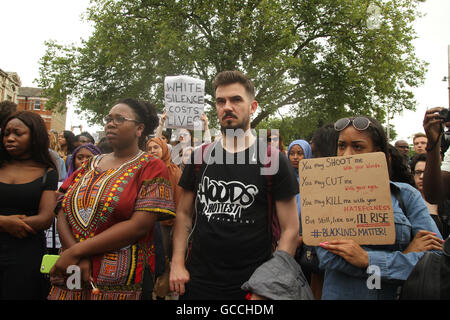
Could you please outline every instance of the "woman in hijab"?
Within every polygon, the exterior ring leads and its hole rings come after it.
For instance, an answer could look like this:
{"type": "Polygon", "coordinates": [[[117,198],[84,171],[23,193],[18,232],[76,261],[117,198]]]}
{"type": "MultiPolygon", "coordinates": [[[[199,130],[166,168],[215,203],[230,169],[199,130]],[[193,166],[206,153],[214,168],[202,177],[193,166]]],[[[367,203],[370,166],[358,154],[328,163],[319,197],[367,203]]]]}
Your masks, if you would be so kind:
{"type": "MultiPolygon", "coordinates": [[[[312,150],[310,145],[307,141],[303,140],[295,140],[289,145],[288,150],[288,158],[295,170],[297,181],[299,181],[299,176],[298,172],[299,162],[303,159],[308,159],[312,158],[312,150]]],[[[301,195],[297,194],[297,202],[298,210],[300,221],[300,235],[301,233],[301,215],[300,200],[300,196],[301,195]]]]}
{"type": "MultiPolygon", "coordinates": [[[[297,181],[299,181],[299,174],[298,170],[300,161],[303,159],[308,159],[312,158],[312,150],[310,145],[307,141],[303,140],[295,140],[289,145],[288,150],[288,158],[291,164],[294,168],[296,175],[297,181]]],[[[300,194],[296,194],[299,218],[299,237],[297,249],[295,257],[300,264],[302,252],[304,248],[302,234],[301,211],[301,207],[300,194]]],[[[311,283],[311,272],[308,270],[303,270],[304,273],[309,283],[311,283]]]]}
{"type": "Polygon", "coordinates": [[[169,174],[169,179],[172,185],[173,192],[175,204],[175,208],[179,198],[181,194],[181,187],[178,186],[178,182],[181,176],[181,171],[178,166],[173,163],[169,149],[166,143],[160,138],[151,138],[147,143],[147,152],[159,158],[166,164],[169,174]]]}
{"type": "MultiPolygon", "coordinates": [[[[146,151],[162,160],[167,167],[169,176],[169,180],[171,184],[173,197],[175,204],[175,208],[177,207],[178,201],[181,195],[181,189],[178,185],[181,175],[181,171],[179,167],[173,163],[169,149],[165,141],[160,138],[151,138],[146,145],[146,151]]],[[[162,299],[170,293],[169,284],[169,275],[170,263],[169,258],[171,255],[171,237],[174,220],[164,221],[160,222],[161,235],[165,258],[164,265],[164,273],[157,278],[154,291],[158,299],[162,299]]],[[[158,240],[155,236],[155,247],[158,240]]]]}

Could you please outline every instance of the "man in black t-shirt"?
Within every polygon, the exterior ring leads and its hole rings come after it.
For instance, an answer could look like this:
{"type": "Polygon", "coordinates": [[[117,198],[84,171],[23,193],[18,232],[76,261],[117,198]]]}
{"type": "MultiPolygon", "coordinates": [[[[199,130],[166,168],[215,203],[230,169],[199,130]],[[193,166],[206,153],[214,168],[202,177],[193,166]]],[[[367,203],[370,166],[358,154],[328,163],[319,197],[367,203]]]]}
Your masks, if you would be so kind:
{"type": "MultiPolygon", "coordinates": [[[[267,152],[267,146],[263,140],[259,140],[250,132],[250,118],[257,108],[257,103],[254,99],[254,89],[251,81],[240,72],[226,71],[218,74],[214,82],[216,101],[216,108],[222,132],[222,139],[204,148],[198,148],[192,155],[190,164],[186,165],[179,183],[183,191],[177,210],[177,215],[173,238],[173,253],[170,278],[171,289],[181,294],[183,299],[243,299],[247,293],[241,290],[242,284],[247,281],[258,267],[272,257],[272,237],[269,217],[270,207],[270,199],[274,200],[281,232],[277,250],[282,250],[293,256],[297,245],[299,224],[297,210],[296,197],[298,186],[294,171],[285,157],[277,151],[267,152]],[[186,248],[190,236],[192,245],[189,257],[185,263],[186,248]],[[193,212],[195,212],[195,221],[193,226],[193,212]]],[[[252,293],[252,299],[264,298],[252,293]]]]}

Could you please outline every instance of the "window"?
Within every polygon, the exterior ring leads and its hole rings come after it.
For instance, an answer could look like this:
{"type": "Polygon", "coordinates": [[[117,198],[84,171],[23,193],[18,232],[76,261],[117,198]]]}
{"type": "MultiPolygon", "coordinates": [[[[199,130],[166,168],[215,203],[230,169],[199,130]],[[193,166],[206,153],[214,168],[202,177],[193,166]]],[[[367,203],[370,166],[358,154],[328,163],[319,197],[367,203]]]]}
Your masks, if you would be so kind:
{"type": "Polygon", "coordinates": [[[35,100],[34,103],[34,110],[41,110],[41,104],[40,100],[35,100]]]}

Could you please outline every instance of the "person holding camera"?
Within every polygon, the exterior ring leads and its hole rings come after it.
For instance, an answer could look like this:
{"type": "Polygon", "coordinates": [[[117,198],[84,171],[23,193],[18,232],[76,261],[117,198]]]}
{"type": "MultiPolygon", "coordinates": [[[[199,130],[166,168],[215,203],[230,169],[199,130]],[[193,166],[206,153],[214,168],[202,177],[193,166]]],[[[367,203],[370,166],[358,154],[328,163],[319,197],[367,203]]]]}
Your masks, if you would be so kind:
{"type": "Polygon", "coordinates": [[[427,159],[423,179],[423,191],[425,198],[429,203],[434,204],[442,203],[443,202],[450,198],[450,149],[447,150],[444,156],[444,159],[441,165],[440,149],[442,136],[444,135],[444,126],[450,126],[450,117],[449,110],[441,107],[436,107],[426,111],[423,124],[428,140],[426,149],[427,153],[427,159]]]}

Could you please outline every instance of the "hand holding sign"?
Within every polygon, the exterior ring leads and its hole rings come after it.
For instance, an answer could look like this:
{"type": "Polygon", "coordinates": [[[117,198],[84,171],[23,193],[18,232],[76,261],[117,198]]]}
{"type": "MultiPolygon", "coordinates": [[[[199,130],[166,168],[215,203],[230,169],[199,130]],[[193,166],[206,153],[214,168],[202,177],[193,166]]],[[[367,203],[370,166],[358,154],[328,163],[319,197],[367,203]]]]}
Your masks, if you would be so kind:
{"type": "Polygon", "coordinates": [[[340,256],[344,259],[351,264],[360,268],[368,268],[369,260],[367,252],[358,244],[353,240],[331,240],[333,241],[321,243],[320,246],[325,249],[332,253],[340,256]]]}
{"type": "Polygon", "coordinates": [[[395,229],[386,159],[383,153],[378,152],[344,157],[338,157],[311,159],[304,159],[299,164],[299,176],[303,233],[304,241],[307,245],[315,245],[332,240],[352,239],[359,244],[393,244],[395,240],[395,229]]]}

